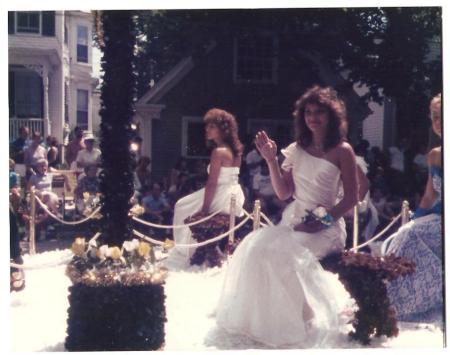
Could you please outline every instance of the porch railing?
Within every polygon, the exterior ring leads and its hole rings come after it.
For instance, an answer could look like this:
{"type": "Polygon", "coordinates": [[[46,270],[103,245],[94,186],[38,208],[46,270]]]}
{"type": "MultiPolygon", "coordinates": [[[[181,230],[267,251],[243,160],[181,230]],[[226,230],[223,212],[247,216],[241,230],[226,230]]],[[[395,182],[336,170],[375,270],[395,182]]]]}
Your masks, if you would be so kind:
{"type": "Polygon", "coordinates": [[[9,138],[10,142],[16,139],[19,135],[19,131],[20,127],[25,126],[29,128],[30,134],[35,131],[41,132],[42,136],[45,136],[44,127],[44,120],[41,118],[17,118],[9,117],[9,138]]]}

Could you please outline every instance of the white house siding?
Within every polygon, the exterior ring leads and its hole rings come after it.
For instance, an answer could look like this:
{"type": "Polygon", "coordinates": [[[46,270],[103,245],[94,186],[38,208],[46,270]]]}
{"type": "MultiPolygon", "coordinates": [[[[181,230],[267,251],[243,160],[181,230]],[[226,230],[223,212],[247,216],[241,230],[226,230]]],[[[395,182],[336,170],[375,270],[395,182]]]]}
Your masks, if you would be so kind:
{"type": "Polygon", "coordinates": [[[48,111],[49,127],[45,126],[43,134],[55,136],[59,142],[63,142],[63,134],[65,119],[65,84],[67,84],[68,117],[70,128],[74,128],[76,124],[76,89],[82,89],[87,90],[89,94],[88,121],[88,128],[92,130],[92,111],[93,107],[92,90],[92,16],[90,12],[72,11],[55,11],[55,37],[48,37],[37,34],[14,33],[8,35],[9,65],[21,65],[33,70],[32,66],[42,66],[36,68],[45,83],[45,78],[48,74],[48,111]],[[88,63],[77,63],[77,25],[82,25],[88,27],[88,63]],[[67,44],[64,43],[64,33],[67,28],[67,44]]]}
{"type": "MultiPolygon", "coordinates": [[[[384,121],[384,105],[371,101],[368,105],[372,113],[367,116],[363,121],[362,134],[362,138],[368,141],[371,147],[376,146],[383,148],[384,121]]],[[[353,87],[356,93],[361,96],[368,92],[368,87],[364,85],[360,86],[356,84],[353,87]]]]}
{"type": "Polygon", "coordinates": [[[365,139],[369,142],[371,147],[374,146],[381,148],[383,147],[383,130],[384,110],[383,106],[378,104],[374,102],[370,102],[368,106],[374,112],[368,116],[363,122],[363,139],[365,139]]]}

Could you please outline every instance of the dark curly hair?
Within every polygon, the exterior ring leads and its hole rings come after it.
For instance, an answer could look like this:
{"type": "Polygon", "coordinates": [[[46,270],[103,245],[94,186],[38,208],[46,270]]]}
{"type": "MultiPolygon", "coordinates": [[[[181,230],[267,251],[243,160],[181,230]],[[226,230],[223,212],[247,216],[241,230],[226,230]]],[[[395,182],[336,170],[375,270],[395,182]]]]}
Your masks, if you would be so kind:
{"type": "Polygon", "coordinates": [[[243,145],[240,141],[238,135],[238,126],[235,117],[230,113],[224,110],[216,108],[211,109],[205,114],[204,119],[205,124],[213,124],[217,126],[221,134],[223,140],[225,144],[229,146],[232,152],[235,157],[242,155],[243,151],[243,145]]]}
{"type": "Polygon", "coordinates": [[[305,109],[307,104],[316,104],[326,109],[329,114],[329,120],[324,143],[324,149],[328,150],[336,146],[341,142],[346,140],[348,124],[347,125],[346,108],[344,102],[338,98],[337,92],[332,87],[321,87],[316,85],[307,90],[295,103],[295,109],[293,113],[295,130],[295,137],[297,144],[304,148],[308,147],[312,142],[312,132],[307,126],[305,120],[305,109]]]}

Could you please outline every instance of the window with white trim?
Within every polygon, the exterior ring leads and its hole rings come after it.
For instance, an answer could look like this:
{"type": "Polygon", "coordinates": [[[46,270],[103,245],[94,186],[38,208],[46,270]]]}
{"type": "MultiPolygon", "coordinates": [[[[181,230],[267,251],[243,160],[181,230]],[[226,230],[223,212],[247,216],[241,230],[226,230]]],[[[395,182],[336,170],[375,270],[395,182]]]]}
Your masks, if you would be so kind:
{"type": "Polygon", "coordinates": [[[187,157],[204,158],[209,156],[208,150],[206,146],[205,134],[203,118],[199,117],[186,116],[182,118],[182,156],[187,157]]]}
{"type": "Polygon", "coordinates": [[[89,63],[88,62],[88,27],[79,25],[78,27],[77,25],[77,62],[89,63]]]}
{"type": "Polygon", "coordinates": [[[40,34],[41,30],[40,28],[41,18],[41,13],[38,11],[26,11],[22,12],[17,12],[16,17],[17,15],[17,22],[16,31],[19,33],[33,33],[40,34]]]}
{"type": "Polygon", "coordinates": [[[234,67],[233,71],[235,83],[277,83],[277,78],[278,58],[277,60],[278,44],[277,37],[273,35],[252,35],[250,36],[242,36],[234,39],[234,67]]]}
{"type": "Polygon", "coordinates": [[[88,118],[89,96],[89,92],[88,90],[84,90],[78,89],[77,92],[77,113],[76,118],[77,122],[76,122],[79,127],[84,130],[88,130],[88,118]]]}

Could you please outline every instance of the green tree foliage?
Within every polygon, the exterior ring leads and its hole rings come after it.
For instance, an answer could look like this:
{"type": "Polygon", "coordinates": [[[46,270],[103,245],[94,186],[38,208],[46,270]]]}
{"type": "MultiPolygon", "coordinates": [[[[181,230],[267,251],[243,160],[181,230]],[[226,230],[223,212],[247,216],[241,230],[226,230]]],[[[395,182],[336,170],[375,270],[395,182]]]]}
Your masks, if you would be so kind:
{"type": "Polygon", "coordinates": [[[124,240],[130,238],[130,220],[128,215],[133,188],[132,162],[129,149],[129,143],[131,135],[130,123],[134,112],[132,104],[135,93],[135,79],[133,69],[133,61],[135,41],[135,26],[131,11],[103,11],[101,15],[102,21],[102,44],[103,55],[101,63],[104,74],[101,95],[101,139],[100,146],[102,153],[102,173],[100,179],[100,186],[103,197],[103,204],[101,212],[103,216],[102,227],[102,236],[109,245],[121,246],[124,240]]]}
{"type": "Polygon", "coordinates": [[[387,8],[339,8],[317,9],[192,10],[140,11],[137,20],[138,33],[136,69],[139,74],[137,86],[138,97],[149,89],[151,81],[156,82],[184,57],[201,55],[212,40],[218,43],[224,36],[250,36],[254,33],[265,31],[278,34],[280,42],[286,43],[292,59],[297,60],[299,50],[321,55],[338,71],[349,71],[349,82],[367,85],[369,91],[362,99],[381,102],[384,95],[395,98],[399,108],[398,114],[399,122],[423,121],[430,97],[442,89],[442,65],[441,58],[428,59],[430,44],[441,48],[441,7],[417,7],[401,8],[391,7],[387,8]]]}

